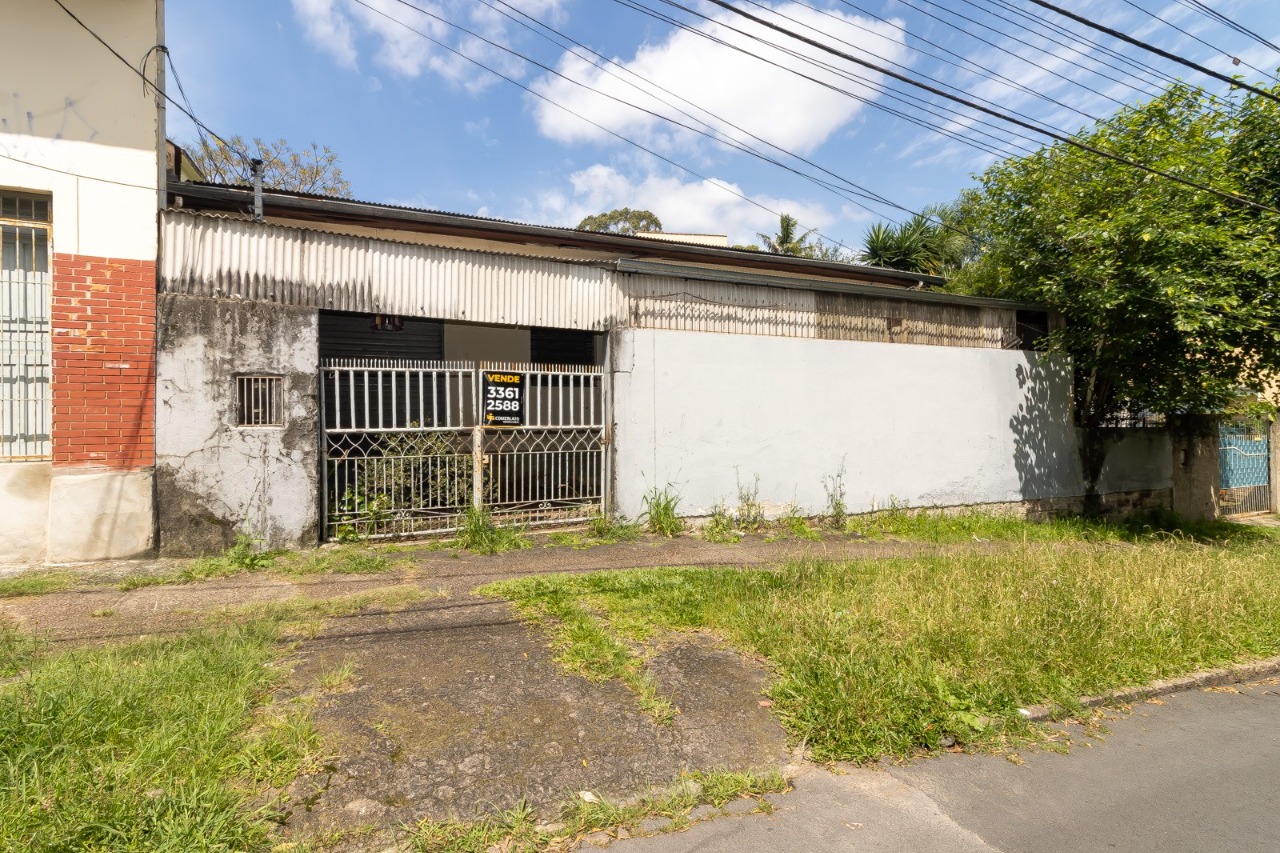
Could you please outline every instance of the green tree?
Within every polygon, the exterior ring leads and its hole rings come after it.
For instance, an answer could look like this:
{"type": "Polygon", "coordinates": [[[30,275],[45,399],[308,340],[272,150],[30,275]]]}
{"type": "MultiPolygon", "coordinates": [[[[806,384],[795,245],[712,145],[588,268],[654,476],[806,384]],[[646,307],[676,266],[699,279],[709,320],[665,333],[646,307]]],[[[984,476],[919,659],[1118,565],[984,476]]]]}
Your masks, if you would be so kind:
{"type": "Polygon", "coordinates": [[[876,223],[871,226],[864,238],[865,249],[857,256],[858,262],[879,267],[939,276],[954,275],[972,254],[973,246],[962,221],[963,209],[955,203],[947,205],[934,205],[900,224],[876,223]]]}
{"type": "Polygon", "coordinates": [[[608,212],[586,217],[578,224],[577,229],[581,230],[628,235],[633,235],[639,232],[659,232],[663,230],[661,220],[649,210],[633,210],[629,208],[620,208],[608,212]]]}
{"type": "Polygon", "coordinates": [[[268,188],[344,198],[351,198],[349,182],[343,178],[337,155],[326,146],[311,145],[295,150],[284,138],[268,144],[258,137],[247,143],[241,136],[233,136],[224,144],[220,141],[206,138],[187,150],[192,161],[210,182],[243,185],[252,183],[251,165],[244,155],[263,160],[263,185],[268,188]]]}
{"type": "MultiPolygon", "coordinates": [[[[1077,422],[1084,428],[1081,456],[1091,507],[1097,507],[1096,486],[1109,447],[1107,424],[1118,413],[1152,411],[1178,416],[1221,412],[1245,385],[1259,387],[1280,368],[1280,217],[1062,144],[992,166],[960,201],[966,218],[980,236],[978,256],[951,283],[956,290],[1025,299],[1061,312],[1067,322],[1048,336],[1049,348],[1071,358],[1077,422]]],[[[1273,103],[1254,96],[1232,110],[1214,109],[1203,91],[1179,83],[1147,104],[1126,110],[1079,135],[1086,143],[1207,186],[1270,203],[1274,201],[1280,128],[1273,103]]]]}
{"type": "Polygon", "coordinates": [[[809,239],[816,229],[810,229],[802,233],[799,229],[799,223],[793,216],[785,213],[780,215],[779,230],[774,236],[758,232],[757,236],[761,241],[766,252],[777,254],[782,254],[803,257],[810,257],[813,251],[813,245],[809,239]]]}

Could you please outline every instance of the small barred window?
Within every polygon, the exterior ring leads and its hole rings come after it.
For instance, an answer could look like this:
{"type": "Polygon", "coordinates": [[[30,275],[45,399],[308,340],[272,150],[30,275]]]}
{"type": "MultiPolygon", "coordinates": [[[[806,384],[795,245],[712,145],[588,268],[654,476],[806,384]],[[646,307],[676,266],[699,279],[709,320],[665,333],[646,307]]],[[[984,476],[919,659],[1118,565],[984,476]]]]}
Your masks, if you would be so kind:
{"type": "Polygon", "coordinates": [[[237,426],[246,427],[271,427],[284,426],[283,403],[283,377],[274,375],[245,375],[236,378],[237,411],[237,426]]]}

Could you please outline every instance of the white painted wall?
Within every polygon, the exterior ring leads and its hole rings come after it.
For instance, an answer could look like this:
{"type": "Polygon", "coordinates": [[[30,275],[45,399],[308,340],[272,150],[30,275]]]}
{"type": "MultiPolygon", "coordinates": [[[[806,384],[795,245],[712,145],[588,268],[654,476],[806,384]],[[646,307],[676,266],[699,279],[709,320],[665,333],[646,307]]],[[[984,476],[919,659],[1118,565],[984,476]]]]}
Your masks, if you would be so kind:
{"type": "MultiPolygon", "coordinates": [[[[896,502],[916,506],[947,506],[1078,495],[1083,492],[1074,427],[1070,425],[1070,381],[1053,360],[1018,351],[626,329],[614,336],[617,506],[624,514],[638,515],[645,490],[670,484],[680,493],[682,514],[708,514],[717,502],[735,503],[739,482],[750,486],[758,475],[760,497],[774,514],[792,502],[809,515],[823,511],[827,501],[822,479],[843,470],[847,504],[851,512],[870,511],[896,502]]],[[[1167,488],[1172,484],[1168,440],[1158,436],[1133,438],[1112,452],[1101,490],[1167,488]]]]}
{"type": "Polygon", "coordinates": [[[43,561],[45,553],[52,463],[47,461],[0,463],[0,528],[0,563],[35,563],[43,561]]]}

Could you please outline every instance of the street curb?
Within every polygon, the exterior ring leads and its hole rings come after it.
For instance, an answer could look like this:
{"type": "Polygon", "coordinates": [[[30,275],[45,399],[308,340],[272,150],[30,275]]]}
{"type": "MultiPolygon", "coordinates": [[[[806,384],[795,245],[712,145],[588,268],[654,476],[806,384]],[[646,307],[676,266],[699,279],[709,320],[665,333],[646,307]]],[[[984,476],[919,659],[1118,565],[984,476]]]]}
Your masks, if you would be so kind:
{"type": "MultiPolygon", "coordinates": [[[[1121,689],[1097,696],[1084,697],[1080,700],[1082,705],[1088,708],[1097,708],[1109,705],[1126,704],[1159,696],[1196,689],[1237,684],[1280,674],[1280,655],[1257,661],[1197,672],[1186,676],[1153,682],[1144,686],[1121,689]]],[[[1021,709],[1022,717],[1038,723],[1054,720],[1055,710],[1049,706],[1037,705],[1021,709]]]]}

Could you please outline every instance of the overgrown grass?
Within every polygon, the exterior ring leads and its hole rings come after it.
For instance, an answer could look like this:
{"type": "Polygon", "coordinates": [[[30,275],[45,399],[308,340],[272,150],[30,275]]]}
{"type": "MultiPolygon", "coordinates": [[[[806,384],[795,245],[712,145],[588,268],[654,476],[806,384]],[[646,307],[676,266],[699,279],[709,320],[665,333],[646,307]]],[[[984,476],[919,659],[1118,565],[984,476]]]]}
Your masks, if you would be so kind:
{"type": "Polygon", "coordinates": [[[40,595],[61,591],[71,586],[74,579],[71,574],[64,572],[31,572],[0,579],[0,598],[40,595]]]}
{"type": "Polygon", "coordinates": [[[276,627],[263,620],[179,637],[96,649],[82,649],[26,660],[21,678],[0,688],[0,850],[172,851],[264,849],[270,833],[269,808],[252,806],[266,785],[283,785],[306,763],[317,742],[306,718],[284,709],[260,710],[271,686],[284,673],[270,666],[276,654],[276,627]]]}
{"type": "Polygon", "coordinates": [[[1076,516],[1043,521],[1028,521],[1010,514],[997,514],[976,509],[953,511],[892,507],[879,513],[848,517],[845,527],[847,531],[873,538],[892,537],[942,543],[970,541],[1020,541],[1024,542],[1113,541],[1146,542],[1166,540],[1227,544],[1280,543],[1280,530],[1249,526],[1227,521],[1189,521],[1164,510],[1140,512],[1120,520],[1088,519],[1076,516]]]}
{"type": "Polygon", "coordinates": [[[523,528],[495,524],[489,511],[481,509],[468,508],[455,540],[457,546],[480,554],[496,554],[533,547],[531,541],[523,528]]]}
{"type": "Polygon", "coordinates": [[[765,773],[693,772],[684,776],[671,792],[647,797],[631,805],[619,805],[596,799],[575,798],[563,807],[555,829],[540,828],[533,810],[524,803],[493,818],[471,822],[424,820],[415,826],[410,839],[413,850],[423,853],[485,853],[492,850],[537,852],[570,849],[575,839],[594,831],[625,829],[633,830],[645,819],[651,817],[671,817],[671,829],[679,829],[689,825],[689,812],[698,805],[707,804],[718,808],[739,797],[752,797],[763,810],[769,807],[761,798],[764,794],[788,790],[786,782],[777,771],[765,773]]]}
{"type": "Polygon", "coordinates": [[[775,711],[795,740],[808,743],[817,759],[867,760],[939,747],[946,741],[978,743],[1032,734],[1017,709],[1044,702],[1072,710],[1081,696],[1280,651],[1280,547],[1270,540],[1220,547],[1181,541],[1149,541],[1136,546],[1061,547],[1053,543],[1019,543],[995,553],[962,552],[921,558],[840,563],[796,561],[775,571],[679,568],[535,577],[489,585],[481,591],[509,598],[530,615],[548,620],[563,664],[596,677],[622,677],[641,668],[640,645],[666,630],[709,629],[770,660],[776,676],[769,691],[775,711]]]}

